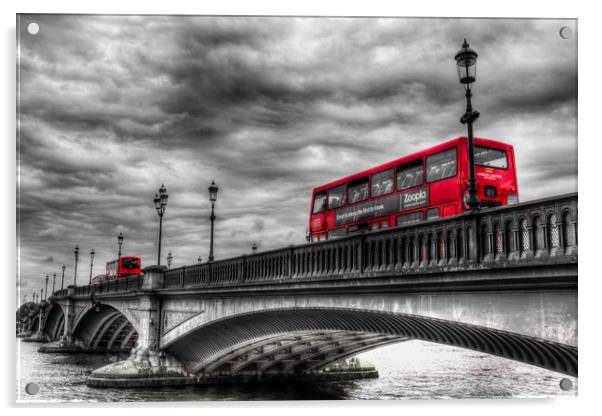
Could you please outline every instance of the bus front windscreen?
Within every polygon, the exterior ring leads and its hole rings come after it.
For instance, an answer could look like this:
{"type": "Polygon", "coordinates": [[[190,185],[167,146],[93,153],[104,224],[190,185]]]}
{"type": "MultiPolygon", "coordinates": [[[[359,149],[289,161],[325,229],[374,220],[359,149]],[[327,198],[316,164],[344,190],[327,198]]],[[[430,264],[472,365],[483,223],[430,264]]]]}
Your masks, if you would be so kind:
{"type": "Polygon", "coordinates": [[[135,269],[139,268],[139,263],[138,259],[132,259],[123,259],[122,262],[122,268],[125,269],[135,269]]]}

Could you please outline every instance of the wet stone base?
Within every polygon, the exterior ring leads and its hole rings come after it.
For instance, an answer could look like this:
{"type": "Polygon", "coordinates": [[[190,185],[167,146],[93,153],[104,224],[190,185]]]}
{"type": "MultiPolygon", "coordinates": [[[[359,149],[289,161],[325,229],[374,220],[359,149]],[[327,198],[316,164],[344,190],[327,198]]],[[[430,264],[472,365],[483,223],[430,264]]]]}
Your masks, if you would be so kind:
{"type": "Polygon", "coordinates": [[[344,381],[379,377],[378,371],[373,368],[362,369],[360,368],[344,371],[323,372],[308,374],[297,374],[285,375],[281,374],[243,375],[229,376],[225,375],[208,377],[198,377],[171,375],[160,376],[156,375],[128,377],[127,378],[109,377],[93,374],[87,378],[86,384],[91,387],[114,388],[159,387],[185,385],[243,384],[257,384],[301,382],[325,382],[344,381]]]}
{"type": "Polygon", "coordinates": [[[74,344],[66,344],[60,341],[55,341],[57,342],[52,342],[44,344],[38,350],[38,352],[43,353],[78,353],[85,352],[81,346],[74,344]]]}
{"type": "Polygon", "coordinates": [[[38,332],[26,338],[22,338],[22,342],[32,342],[47,343],[48,341],[48,337],[46,334],[38,332]]]}

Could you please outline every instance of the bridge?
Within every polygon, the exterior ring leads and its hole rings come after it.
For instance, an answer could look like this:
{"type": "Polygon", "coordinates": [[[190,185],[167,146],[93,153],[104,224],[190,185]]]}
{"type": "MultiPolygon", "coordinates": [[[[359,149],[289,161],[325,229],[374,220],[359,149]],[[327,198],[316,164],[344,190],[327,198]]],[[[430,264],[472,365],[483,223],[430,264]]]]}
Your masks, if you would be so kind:
{"type": "Polygon", "coordinates": [[[334,362],[377,347],[412,340],[421,340],[460,347],[515,360],[573,376],[578,376],[577,350],[577,197],[575,193],[410,225],[173,269],[155,265],[143,269],[143,276],[106,282],[98,285],[72,286],[55,292],[28,321],[29,340],[47,342],[39,348],[44,352],[131,352],[128,359],[95,370],[87,381],[92,386],[130,386],[176,384],[230,379],[261,380],[282,376],[300,377],[320,373],[334,362]]]}

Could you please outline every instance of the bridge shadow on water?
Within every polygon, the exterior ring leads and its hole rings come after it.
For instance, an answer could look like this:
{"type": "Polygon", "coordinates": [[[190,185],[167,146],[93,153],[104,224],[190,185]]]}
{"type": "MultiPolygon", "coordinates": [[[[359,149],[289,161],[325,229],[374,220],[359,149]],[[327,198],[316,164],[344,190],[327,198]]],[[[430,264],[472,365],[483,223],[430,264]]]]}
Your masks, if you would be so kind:
{"type": "Polygon", "coordinates": [[[19,372],[21,389],[29,382],[37,382],[41,388],[39,394],[31,397],[21,391],[19,399],[38,402],[71,402],[75,401],[112,402],[225,401],[338,400],[354,400],[456,398],[539,398],[577,395],[577,379],[570,377],[575,386],[570,391],[562,391],[558,386],[564,375],[514,361],[472,351],[419,341],[412,341],[373,350],[360,356],[376,366],[380,374],[379,378],[353,381],[215,385],[125,389],[88,387],[85,383],[86,377],[96,368],[123,359],[123,354],[39,354],[35,344],[22,343],[20,348],[23,361],[19,372]]]}

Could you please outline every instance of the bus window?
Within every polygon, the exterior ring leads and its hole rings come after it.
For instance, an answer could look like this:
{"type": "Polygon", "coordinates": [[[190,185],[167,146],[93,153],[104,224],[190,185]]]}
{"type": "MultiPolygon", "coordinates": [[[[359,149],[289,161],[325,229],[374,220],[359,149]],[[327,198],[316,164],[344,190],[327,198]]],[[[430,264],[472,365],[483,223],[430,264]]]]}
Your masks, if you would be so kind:
{"type": "Polygon", "coordinates": [[[127,269],[136,269],[140,267],[140,265],[138,259],[132,258],[124,258],[126,259],[122,259],[122,268],[127,269]]]}
{"type": "Polygon", "coordinates": [[[333,188],[328,191],[328,209],[336,208],[345,205],[346,192],[345,185],[343,185],[333,188]]]}
{"type": "Polygon", "coordinates": [[[348,199],[350,204],[357,202],[362,201],[368,198],[368,178],[366,177],[350,183],[348,190],[348,199]]]}
{"type": "Polygon", "coordinates": [[[439,218],[439,208],[437,207],[433,208],[431,208],[426,211],[426,217],[427,221],[439,218]]]}
{"type": "Polygon", "coordinates": [[[347,232],[347,230],[343,227],[339,228],[337,228],[329,231],[328,234],[328,239],[340,238],[346,236],[347,232]]]}
{"type": "Polygon", "coordinates": [[[417,186],[423,184],[423,161],[424,160],[420,159],[398,167],[397,172],[397,190],[402,190],[417,186]]]}
{"type": "Polygon", "coordinates": [[[314,199],[313,214],[317,214],[323,212],[326,206],[326,194],[325,192],[321,192],[316,194],[315,193],[314,199]]]}
{"type": "Polygon", "coordinates": [[[455,176],[457,171],[457,153],[456,148],[453,148],[427,157],[426,165],[427,177],[427,182],[431,182],[455,176]]]}
{"type": "Polygon", "coordinates": [[[479,146],[475,146],[474,149],[475,164],[477,165],[495,168],[504,169],[508,169],[508,162],[506,152],[502,150],[490,148],[479,146]]]}
{"type": "Polygon", "coordinates": [[[349,235],[360,233],[368,230],[370,225],[366,222],[363,223],[361,223],[349,226],[349,235]]]}
{"type": "Polygon", "coordinates": [[[385,171],[374,174],[372,177],[371,196],[374,197],[385,195],[393,191],[393,180],[394,176],[393,169],[390,169],[385,171]]]}
{"type": "Polygon", "coordinates": [[[423,218],[423,212],[421,211],[416,211],[418,212],[413,212],[408,214],[404,214],[397,216],[396,220],[396,224],[397,226],[413,224],[417,223],[422,222],[423,218]]]}

